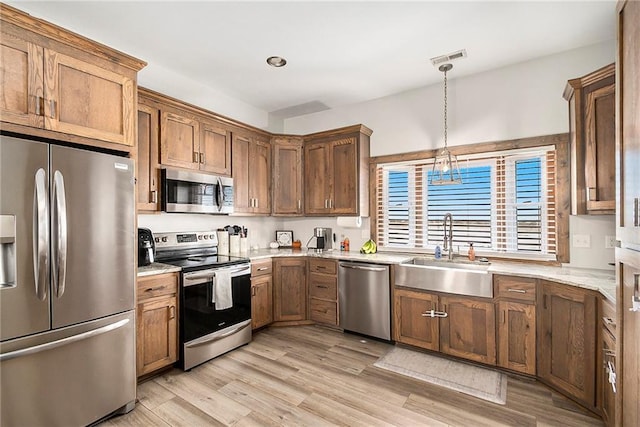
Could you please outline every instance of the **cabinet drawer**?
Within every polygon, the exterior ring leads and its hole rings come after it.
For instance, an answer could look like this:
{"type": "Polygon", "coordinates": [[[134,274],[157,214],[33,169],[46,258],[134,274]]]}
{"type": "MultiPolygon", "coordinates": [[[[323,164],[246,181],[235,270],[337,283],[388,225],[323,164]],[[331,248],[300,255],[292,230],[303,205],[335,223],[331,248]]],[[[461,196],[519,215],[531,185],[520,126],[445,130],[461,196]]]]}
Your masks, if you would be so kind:
{"type": "Polygon", "coordinates": [[[602,299],[602,322],[604,327],[612,334],[614,338],[617,336],[616,329],[616,309],[614,304],[610,301],[606,299],[602,299]]]}
{"type": "Polygon", "coordinates": [[[137,300],[141,301],[149,298],[163,295],[176,294],[178,290],[178,274],[174,273],[167,274],[163,274],[143,277],[137,280],[137,300]]]}
{"type": "Polygon", "coordinates": [[[336,265],[337,265],[335,261],[331,260],[317,259],[310,259],[309,262],[309,271],[312,272],[326,274],[335,275],[337,271],[336,265]]]}
{"type": "Polygon", "coordinates": [[[321,298],[335,301],[337,298],[337,279],[335,276],[331,276],[315,273],[311,273],[309,277],[310,277],[309,287],[310,297],[321,298]]]}
{"type": "Polygon", "coordinates": [[[312,297],[310,304],[310,316],[311,320],[321,323],[333,325],[337,325],[337,303],[335,302],[313,299],[312,297]]]}
{"type": "Polygon", "coordinates": [[[498,298],[503,298],[515,300],[535,302],[536,296],[536,279],[514,276],[494,275],[494,282],[495,296],[498,298]]]}
{"type": "Polygon", "coordinates": [[[254,277],[264,275],[272,275],[272,259],[270,258],[268,259],[264,259],[253,261],[251,263],[251,277],[254,277]]]}

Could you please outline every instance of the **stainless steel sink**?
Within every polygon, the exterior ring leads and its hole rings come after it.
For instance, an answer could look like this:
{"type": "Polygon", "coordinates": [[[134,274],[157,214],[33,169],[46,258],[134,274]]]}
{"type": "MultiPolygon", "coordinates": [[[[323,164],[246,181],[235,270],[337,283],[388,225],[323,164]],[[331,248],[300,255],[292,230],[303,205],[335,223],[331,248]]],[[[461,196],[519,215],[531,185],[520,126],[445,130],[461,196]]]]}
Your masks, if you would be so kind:
{"type": "Polygon", "coordinates": [[[492,274],[488,271],[490,264],[460,259],[449,260],[445,259],[436,260],[432,258],[417,257],[398,265],[395,269],[395,285],[412,288],[463,295],[493,298],[492,274]]]}

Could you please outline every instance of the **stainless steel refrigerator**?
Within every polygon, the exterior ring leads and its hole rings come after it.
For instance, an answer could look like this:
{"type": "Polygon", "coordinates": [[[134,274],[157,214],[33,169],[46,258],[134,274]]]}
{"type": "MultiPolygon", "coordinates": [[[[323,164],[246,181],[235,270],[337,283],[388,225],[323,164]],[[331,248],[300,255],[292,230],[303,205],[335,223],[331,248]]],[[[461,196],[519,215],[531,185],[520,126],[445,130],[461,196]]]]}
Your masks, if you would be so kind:
{"type": "Polygon", "coordinates": [[[91,423],[115,411],[127,412],[134,407],[136,390],[134,293],[135,283],[134,247],[136,243],[133,162],[128,158],[0,135],[0,426],[41,425],[79,426],[91,423]]]}

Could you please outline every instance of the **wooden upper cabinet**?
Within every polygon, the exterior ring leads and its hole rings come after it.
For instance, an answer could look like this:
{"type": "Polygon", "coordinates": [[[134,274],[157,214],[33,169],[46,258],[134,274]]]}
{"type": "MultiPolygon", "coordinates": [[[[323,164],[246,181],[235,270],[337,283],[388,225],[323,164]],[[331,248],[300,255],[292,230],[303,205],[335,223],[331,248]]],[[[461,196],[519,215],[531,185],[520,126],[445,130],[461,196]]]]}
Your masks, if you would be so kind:
{"type": "Polygon", "coordinates": [[[271,211],[271,144],[255,135],[246,135],[234,133],[232,139],[232,175],[234,179],[234,213],[262,214],[269,215],[271,211]]]}
{"type": "Polygon", "coordinates": [[[369,212],[369,141],[372,131],[362,125],[358,125],[325,132],[318,133],[305,136],[304,164],[305,174],[305,213],[309,215],[360,215],[367,216],[369,212]]]}
{"type": "Polygon", "coordinates": [[[146,64],[138,60],[28,15],[3,3],[0,8],[1,19],[0,32],[1,66],[0,110],[4,129],[22,133],[130,152],[136,141],[136,125],[137,99],[136,86],[137,72],[146,64]]]}
{"type": "Polygon", "coordinates": [[[589,408],[595,409],[596,361],[595,363],[597,314],[596,295],[591,291],[541,280],[539,290],[538,307],[537,368],[538,376],[545,381],[563,391],[589,408]]]}
{"type": "Polygon", "coordinates": [[[615,64],[611,64],[582,77],[569,80],[564,92],[564,97],[569,103],[572,183],[572,214],[587,214],[614,213],[616,196],[615,187],[615,64]]]}
{"type": "Polygon", "coordinates": [[[275,216],[300,216],[304,214],[303,201],[303,141],[301,137],[275,136],[271,140],[273,151],[273,181],[272,214],[275,216]]]}
{"type": "Polygon", "coordinates": [[[199,158],[200,162],[200,170],[226,176],[231,176],[231,134],[229,130],[223,127],[207,121],[201,121],[200,128],[201,133],[200,140],[199,158]]]}
{"type": "Polygon", "coordinates": [[[160,197],[159,192],[160,188],[159,179],[158,157],[159,147],[159,109],[140,103],[138,107],[138,124],[137,165],[136,171],[137,185],[137,207],[138,211],[155,211],[160,209],[159,201],[160,197]]]}
{"type": "Polygon", "coordinates": [[[163,111],[161,125],[161,163],[166,166],[172,166],[191,169],[199,169],[200,161],[199,151],[200,143],[200,139],[199,122],[194,118],[186,114],[176,111],[163,111]]]}

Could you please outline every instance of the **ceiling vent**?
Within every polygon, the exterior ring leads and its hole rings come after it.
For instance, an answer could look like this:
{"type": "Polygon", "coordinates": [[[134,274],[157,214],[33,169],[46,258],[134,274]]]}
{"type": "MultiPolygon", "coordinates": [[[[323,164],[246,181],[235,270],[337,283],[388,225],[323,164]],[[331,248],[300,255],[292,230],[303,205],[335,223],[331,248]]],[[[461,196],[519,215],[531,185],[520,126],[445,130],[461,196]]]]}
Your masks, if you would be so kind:
{"type": "Polygon", "coordinates": [[[430,60],[433,66],[437,67],[441,64],[446,63],[462,58],[467,57],[466,48],[458,51],[443,55],[432,58],[430,60]]]}

